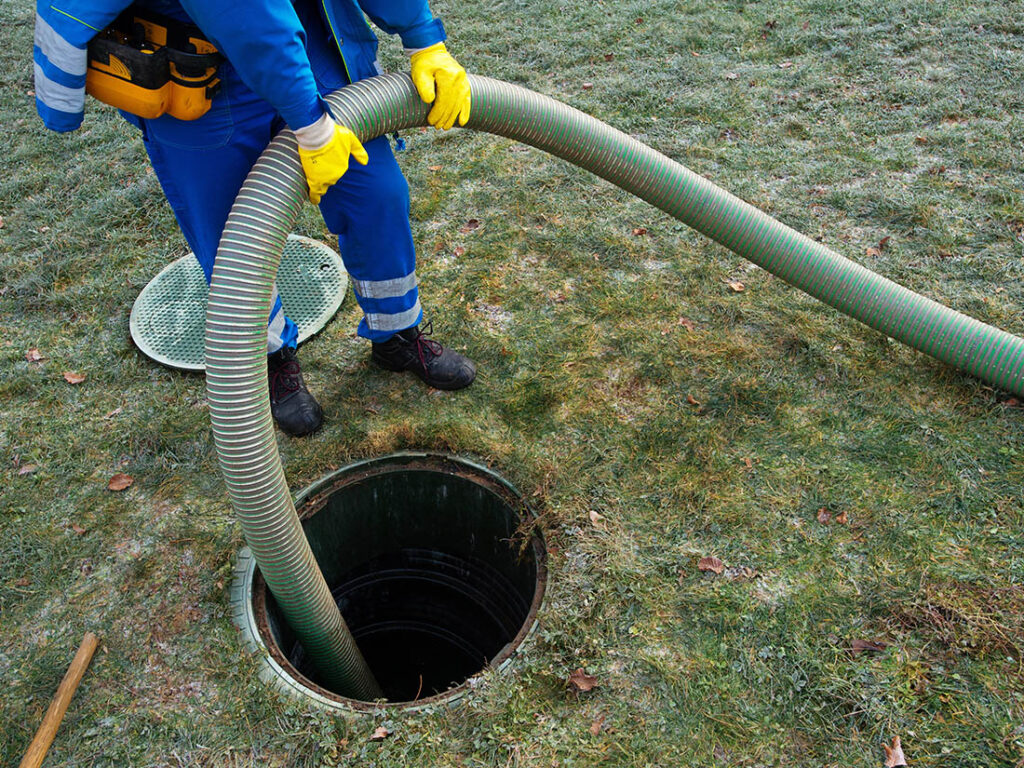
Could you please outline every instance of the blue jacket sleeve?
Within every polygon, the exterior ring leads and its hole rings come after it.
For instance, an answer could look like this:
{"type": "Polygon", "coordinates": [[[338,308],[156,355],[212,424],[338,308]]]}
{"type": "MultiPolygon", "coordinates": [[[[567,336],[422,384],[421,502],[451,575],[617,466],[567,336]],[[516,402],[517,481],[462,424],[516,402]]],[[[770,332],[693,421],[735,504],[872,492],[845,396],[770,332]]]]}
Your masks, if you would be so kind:
{"type": "Polygon", "coordinates": [[[291,3],[286,0],[275,2],[246,2],[242,0],[228,0],[212,3],[201,0],[181,0],[182,7],[218,48],[252,90],[277,109],[289,127],[294,129],[304,127],[318,120],[326,111],[320,98],[304,46],[304,33],[291,3]]]}
{"type": "Polygon", "coordinates": [[[405,48],[424,48],[447,39],[441,20],[434,17],[427,2],[423,0],[359,0],[360,7],[379,28],[390,34],[399,34],[405,48]]]}

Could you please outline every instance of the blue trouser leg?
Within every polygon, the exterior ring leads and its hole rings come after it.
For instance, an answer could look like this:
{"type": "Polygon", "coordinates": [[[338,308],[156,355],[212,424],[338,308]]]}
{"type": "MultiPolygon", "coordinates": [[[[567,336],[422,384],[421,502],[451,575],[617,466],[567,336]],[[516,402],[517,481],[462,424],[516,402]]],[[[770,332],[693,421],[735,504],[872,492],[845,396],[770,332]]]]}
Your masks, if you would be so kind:
{"type": "Polygon", "coordinates": [[[358,328],[359,335],[372,341],[384,341],[400,331],[418,324],[422,317],[415,271],[416,256],[409,221],[409,189],[385,136],[364,143],[370,162],[365,166],[352,162],[347,173],[323,196],[320,205],[321,214],[330,231],[338,235],[340,252],[351,277],[356,298],[364,314],[358,328]]]}
{"type": "MultiPolygon", "coordinates": [[[[232,204],[251,167],[282,124],[273,109],[244,86],[226,65],[222,70],[223,93],[209,113],[198,120],[186,122],[167,117],[150,120],[131,119],[143,129],[144,143],[155,172],[182,231],[194,253],[209,284],[218,244],[232,204]]],[[[285,316],[275,287],[268,327],[268,352],[275,352],[283,346],[295,346],[298,332],[294,323],[285,316]]]]}

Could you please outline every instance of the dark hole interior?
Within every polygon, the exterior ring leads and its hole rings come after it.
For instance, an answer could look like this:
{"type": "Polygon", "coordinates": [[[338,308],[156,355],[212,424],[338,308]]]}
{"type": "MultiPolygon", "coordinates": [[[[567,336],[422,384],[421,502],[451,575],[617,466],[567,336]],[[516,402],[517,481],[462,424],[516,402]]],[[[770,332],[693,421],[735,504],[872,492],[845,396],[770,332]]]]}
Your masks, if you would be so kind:
{"type": "MultiPolygon", "coordinates": [[[[438,468],[385,464],[384,471],[336,479],[334,486],[312,498],[316,508],[303,522],[309,542],[355,639],[389,701],[408,702],[439,694],[466,681],[501,655],[527,622],[538,588],[539,539],[524,540],[520,527],[522,503],[505,487],[486,475],[474,477],[463,468],[440,462],[438,468]]],[[[267,620],[279,649],[302,675],[323,688],[323,682],[268,593],[267,620]]]]}

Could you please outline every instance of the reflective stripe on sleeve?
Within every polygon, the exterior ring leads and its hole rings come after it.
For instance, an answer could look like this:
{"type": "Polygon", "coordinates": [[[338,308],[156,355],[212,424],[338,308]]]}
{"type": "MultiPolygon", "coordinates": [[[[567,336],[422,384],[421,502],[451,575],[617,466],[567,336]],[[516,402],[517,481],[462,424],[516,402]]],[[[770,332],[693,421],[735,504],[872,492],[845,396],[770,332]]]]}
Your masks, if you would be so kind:
{"type": "Polygon", "coordinates": [[[78,113],[84,110],[85,92],[84,86],[77,88],[73,88],[62,85],[48,77],[37,62],[34,66],[36,97],[49,108],[68,113],[78,113]]]}
{"type": "Polygon", "coordinates": [[[84,76],[87,68],[87,54],[85,49],[74,46],[59,35],[42,17],[37,15],[34,34],[35,45],[39,47],[46,59],[61,70],[73,76],[84,76]]]}

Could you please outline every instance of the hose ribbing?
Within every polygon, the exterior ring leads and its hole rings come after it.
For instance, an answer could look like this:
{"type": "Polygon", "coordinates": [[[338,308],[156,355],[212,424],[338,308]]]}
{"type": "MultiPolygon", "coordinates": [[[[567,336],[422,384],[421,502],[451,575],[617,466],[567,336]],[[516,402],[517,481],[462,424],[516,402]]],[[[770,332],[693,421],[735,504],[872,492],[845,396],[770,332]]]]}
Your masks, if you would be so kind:
{"type": "MultiPolygon", "coordinates": [[[[306,543],[284,477],[274,434],[267,393],[266,328],[272,285],[286,240],[307,194],[293,136],[287,130],[274,139],[251,171],[232,209],[219,247],[210,288],[206,330],[206,376],[215,443],[228,491],[253,555],[285,616],[325,678],[341,692],[366,700],[380,694],[341,617],[306,543]]],[[[647,146],[577,110],[517,86],[471,75],[472,107],[468,127],[521,141],[582,167],[654,205],[726,247],[853,318],[938,359],[1015,394],[1024,396],[1024,340],[938,304],[874,273],[788,227],[647,146]]],[[[425,125],[429,106],[421,102],[408,75],[388,75],[358,82],[327,97],[335,116],[365,141],[392,131],[425,125]]]]}

